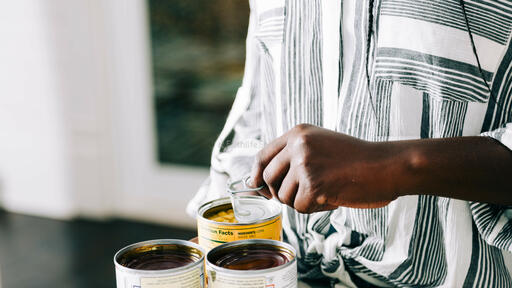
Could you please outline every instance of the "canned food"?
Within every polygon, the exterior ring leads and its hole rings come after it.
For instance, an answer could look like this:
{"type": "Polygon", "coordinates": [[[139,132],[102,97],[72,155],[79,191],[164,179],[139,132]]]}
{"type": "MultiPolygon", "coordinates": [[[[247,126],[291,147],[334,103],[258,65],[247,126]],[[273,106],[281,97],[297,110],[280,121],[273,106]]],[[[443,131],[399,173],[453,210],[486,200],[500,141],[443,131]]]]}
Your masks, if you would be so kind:
{"type": "Polygon", "coordinates": [[[263,288],[267,287],[278,288],[293,288],[297,287],[297,269],[296,254],[293,247],[280,241],[256,239],[226,243],[215,248],[208,252],[206,260],[206,266],[209,288],[245,288],[249,287],[254,288],[263,288]]]}
{"type": "Polygon", "coordinates": [[[114,259],[116,270],[116,278],[117,288],[182,288],[180,287],[200,288],[204,288],[204,262],[205,254],[203,249],[198,245],[188,241],[167,239],[165,240],[151,240],[130,245],[122,249],[115,254],[114,259]]]}
{"type": "Polygon", "coordinates": [[[235,218],[234,211],[233,209],[227,209],[229,210],[221,211],[213,215],[208,217],[208,219],[213,221],[215,222],[238,223],[237,219],[235,218]]]}
{"type": "Polygon", "coordinates": [[[282,226],[281,205],[275,201],[271,201],[259,196],[240,196],[237,201],[244,205],[242,206],[251,213],[255,220],[248,222],[238,223],[233,216],[233,209],[230,198],[223,198],[211,201],[201,206],[198,211],[198,242],[204,249],[209,250],[223,243],[239,240],[252,239],[263,239],[282,240],[282,226]]]}

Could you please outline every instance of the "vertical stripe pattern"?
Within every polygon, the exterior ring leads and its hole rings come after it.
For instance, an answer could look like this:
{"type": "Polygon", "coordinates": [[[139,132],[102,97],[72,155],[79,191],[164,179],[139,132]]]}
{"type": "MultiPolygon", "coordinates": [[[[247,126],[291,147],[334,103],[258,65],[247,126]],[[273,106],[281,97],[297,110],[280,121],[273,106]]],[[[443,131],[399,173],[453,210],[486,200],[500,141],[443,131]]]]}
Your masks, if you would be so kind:
{"type": "MultiPolygon", "coordinates": [[[[503,0],[464,0],[463,4],[458,0],[342,0],[342,14],[322,10],[322,0],[251,0],[251,23],[247,43],[246,74],[225,128],[217,142],[221,148],[213,150],[211,176],[193,201],[197,204],[223,192],[222,179],[247,173],[251,163],[250,153],[233,144],[241,140],[267,143],[298,124],[306,123],[333,128],[338,132],[369,141],[383,141],[422,138],[438,138],[477,135],[493,137],[512,148],[512,2],[503,0]],[[323,59],[337,59],[339,77],[325,77],[323,59]],[[330,33],[339,33],[341,48],[326,47],[322,37],[328,37],[330,33]],[[339,95],[327,95],[339,103],[330,107],[323,92],[336,90],[339,95]],[[331,109],[328,114],[336,117],[324,117],[324,109],[331,109]]],[[[283,208],[283,227],[286,241],[296,247],[299,273],[302,278],[329,278],[349,285],[366,281],[393,287],[512,287],[510,255],[512,248],[512,223],[509,219],[508,207],[422,195],[401,197],[388,206],[377,209],[354,209],[341,207],[336,210],[308,215],[299,213],[288,207],[283,208]]]]}
{"type": "Polygon", "coordinates": [[[283,47],[284,74],[282,87],[284,88],[283,94],[284,102],[288,112],[286,126],[286,130],[298,124],[307,123],[322,126],[322,110],[323,104],[321,95],[322,91],[322,38],[321,27],[322,21],[321,12],[321,0],[302,1],[300,0],[287,0],[286,11],[287,15],[285,25],[285,33],[283,47]]]}

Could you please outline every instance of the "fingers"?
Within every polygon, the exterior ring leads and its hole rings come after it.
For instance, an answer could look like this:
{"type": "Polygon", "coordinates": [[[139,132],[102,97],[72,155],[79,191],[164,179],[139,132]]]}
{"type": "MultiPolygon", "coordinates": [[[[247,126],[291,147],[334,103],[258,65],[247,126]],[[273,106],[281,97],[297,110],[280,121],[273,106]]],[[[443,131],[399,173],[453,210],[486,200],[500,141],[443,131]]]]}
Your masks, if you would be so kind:
{"type": "MultiPolygon", "coordinates": [[[[261,195],[268,198],[276,197],[281,202],[293,208],[302,213],[310,213],[337,209],[339,206],[332,203],[325,194],[321,194],[316,197],[313,192],[308,189],[306,185],[300,183],[300,179],[296,177],[294,171],[289,169],[283,180],[281,181],[278,189],[272,187],[272,191],[267,187],[257,192],[261,195]]],[[[270,163],[268,167],[271,167],[270,163]]],[[[363,208],[369,208],[368,206],[363,208]]]]}
{"type": "Polygon", "coordinates": [[[293,206],[298,212],[303,213],[310,213],[314,212],[317,206],[317,204],[314,198],[304,184],[300,183],[299,184],[297,194],[294,200],[293,206]]]}
{"type": "Polygon", "coordinates": [[[287,140],[287,133],[274,140],[268,144],[260,151],[256,157],[251,173],[251,180],[248,184],[252,187],[257,187],[261,186],[265,184],[263,177],[263,172],[274,157],[286,146],[287,140]]]}
{"type": "Polygon", "coordinates": [[[278,153],[268,164],[263,171],[262,176],[264,184],[264,188],[257,192],[268,199],[275,197],[278,199],[278,192],[282,181],[288,172],[290,165],[290,158],[288,152],[285,148],[278,153]]]}
{"type": "Polygon", "coordinates": [[[329,203],[328,199],[324,194],[316,195],[305,186],[299,183],[299,186],[293,203],[293,207],[300,213],[310,213],[322,211],[333,210],[338,208],[338,206],[329,203]]]}
{"type": "Polygon", "coordinates": [[[288,172],[290,165],[290,157],[285,148],[274,157],[266,167],[263,172],[263,178],[272,196],[278,198],[278,192],[282,182],[288,172]]]}
{"type": "Polygon", "coordinates": [[[257,191],[259,195],[264,197],[268,199],[271,199],[273,197],[271,192],[270,191],[267,186],[263,186],[265,187],[263,188],[262,189],[257,191]]]}
{"type": "Polygon", "coordinates": [[[280,202],[285,204],[291,207],[293,207],[294,203],[296,197],[299,184],[297,179],[292,171],[289,171],[283,180],[278,191],[278,198],[280,202]]]}

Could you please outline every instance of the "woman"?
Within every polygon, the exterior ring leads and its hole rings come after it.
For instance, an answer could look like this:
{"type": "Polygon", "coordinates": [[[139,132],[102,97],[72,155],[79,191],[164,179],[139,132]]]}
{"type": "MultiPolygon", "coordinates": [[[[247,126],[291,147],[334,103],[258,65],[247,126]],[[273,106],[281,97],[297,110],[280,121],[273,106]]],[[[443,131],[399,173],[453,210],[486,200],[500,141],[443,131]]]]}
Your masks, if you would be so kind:
{"type": "Polygon", "coordinates": [[[230,115],[213,151],[211,175],[189,208],[206,199],[218,197],[225,189],[224,181],[251,172],[254,186],[266,185],[263,195],[276,198],[285,204],[284,225],[286,240],[298,249],[299,273],[304,278],[328,277],[346,286],[411,287],[512,287],[511,268],[512,223],[509,219],[507,207],[512,204],[512,125],[507,125],[512,119],[512,48],[510,41],[512,26],[512,4],[505,1],[470,1],[448,0],[402,1],[380,0],[310,1],[289,0],[285,1],[252,1],[245,76],[230,115]]]}

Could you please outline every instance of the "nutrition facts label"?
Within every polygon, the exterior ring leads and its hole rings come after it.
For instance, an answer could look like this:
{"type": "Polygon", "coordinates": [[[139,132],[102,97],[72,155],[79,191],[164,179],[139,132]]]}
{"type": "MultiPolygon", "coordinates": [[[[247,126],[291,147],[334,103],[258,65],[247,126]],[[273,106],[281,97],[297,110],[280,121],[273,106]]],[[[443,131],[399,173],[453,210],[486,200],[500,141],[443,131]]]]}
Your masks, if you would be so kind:
{"type": "Polygon", "coordinates": [[[223,223],[210,223],[200,220],[199,219],[198,226],[199,244],[209,250],[223,243],[239,240],[252,239],[266,239],[281,240],[281,235],[282,227],[281,216],[263,223],[240,226],[235,226],[223,225],[223,223]]]}
{"type": "Polygon", "coordinates": [[[202,269],[194,269],[190,271],[180,274],[173,276],[162,277],[148,278],[141,278],[141,288],[203,288],[202,283],[203,276],[201,270],[202,269]]]}

